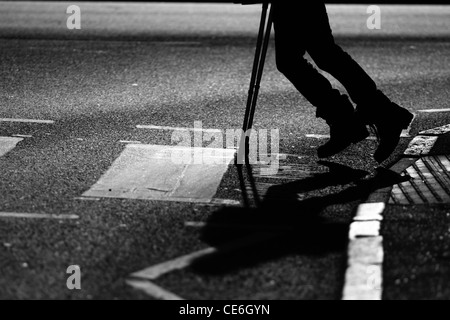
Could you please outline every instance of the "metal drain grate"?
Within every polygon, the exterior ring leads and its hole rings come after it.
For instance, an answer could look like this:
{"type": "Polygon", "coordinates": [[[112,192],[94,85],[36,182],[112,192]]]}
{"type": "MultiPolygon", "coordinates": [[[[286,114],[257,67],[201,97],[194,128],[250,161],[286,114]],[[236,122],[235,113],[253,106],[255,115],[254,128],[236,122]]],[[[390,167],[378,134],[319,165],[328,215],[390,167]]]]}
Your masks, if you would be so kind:
{"type": "Polygon", "coordinates": [[[395,186],[392,191],[390,200],[390,204],[406,205],[423,204],[439,204],[450,203],[450,159],[447,155],[439,156],[425,157],[419,160],[412,166],[406,170],[407,174],[411,176],[411,180],[395,186]]]}

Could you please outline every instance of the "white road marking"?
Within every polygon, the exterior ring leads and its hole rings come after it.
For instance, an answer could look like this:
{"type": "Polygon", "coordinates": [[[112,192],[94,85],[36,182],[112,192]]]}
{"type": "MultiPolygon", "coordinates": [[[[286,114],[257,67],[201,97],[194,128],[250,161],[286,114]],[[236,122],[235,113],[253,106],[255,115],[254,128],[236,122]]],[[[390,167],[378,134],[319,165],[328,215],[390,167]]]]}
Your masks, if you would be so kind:
{"type": "Polygon", "coordinates": [[[349,236],[350,240],[354,240],[359,238],[368,237],[374,237],[379,236],[381,227],[381,222],[379,221],[356,221],[351,224],[349,236]]]}
{"type": "Polygon", "coordinates": [[[345,285],[342,300],[348,300],[355,301],[359,300],[368,301],[378,301],[382,300],[383,292],[383,263],[372,259],[374,258],[382,258],[381,249],[382,252],[383,241],[383,237],[360,239],[356,241],[352,241],[349,245],[349,249],[353,252],[361,252],[359,255],[361,263],[357,260],[352,261],[349,265],[345,277],[345,285]],[[357,250],[359,246],[361,249],[357,250]]]}
{"type": "Polygon", "coordinates": [[[35,219],[63,219],[74,220],[79,219],[79,215],[67,215],[63,214],[59,215],[55,214],[48,214],[26,213],[22,213],[4,212],[0,212],[0,218],[14,218],[35,219]]]}
{"type": "Polygon", "coordinates": [[[13,137],[26,138],[30,138],[34,137],[32,135],[28,135],[14,134],[13,137]]]}
{"type": "Polygon", "coordinates": [[[200,258],[223,252],[223,253],[240,249],[251,246],[270,239],[277,237],[281,235],[270,233],[258,233],[244,239],[231,243],[219,248],[211,247],[165,262],[134,273],[129,276],[133,278],[153,281],[164,275],[172,272],[178,270],[186,269],[187,268],[200,258]]]}
{"type": "MultiPolygon", "coordinates": [[[[308,134],[306,134],[305,137],[308,138],[321,140],[330,139],[330,135],[309,134],[308,134]]],[[[411,137],[408,130],[404,130],[401,135],[401,138],[409,138],[411,137]]],[[[377,140],[377,137],[373,136],[369,136],[366,140],[370,140],[375,141],[377,140]]]]}
{"type": "Polygon", "coordinates": [[[383,264],[384,254],[382,246],[383,241],[383,237],[379,236],[373,237],[368,237],[350,241],[348,252],[349,254],[349,261],[348,259],[350,265],[358,263],[359,264],[373,265],[374,264],[383,264]]]}
{"type": "Polygon", "coordinates": [[[353,221],[360,221],[358,222],[369,221],[382,221],[383,219],[382,214],[386,207],[385,203],[380,202],[382,203],[369,203],[361,204],[358,208],[356,216],[353,221]]]}
{"type": "Polygon", "coordinates": [[[450,124],[443,126],[427,130],[420,132],[420,135],[430,135],[437,136],[446,134],[450,132],[450,124]]]}
{"type": "Polygon", "coordinates": [[[381,222],[383,219],[382,214],[385,208],[385,203],[367,203],[362,204],[358,207],[356,217],[350,227],[349,238],[350,240],[348,250],[348,266],[346,271],[345,282],[343,293],[343,300],[382,300],[382,269],[384,256],[383,247],[383,239],[380,235],[381,222]]]}
{"type": "Polygon", "coordinates": [[[6,154],[13,149],[14,149],[19,142],[23,141],[23,138],[9,137],[0,137],[0,157],[4,156],[6,154]]]}
{"type": "Polygon", "coordinates": [[[225,173],[235,156],[235,149],[219,149],[178,147],[147,145],[128,145],[112,166],[91,189],[83,194],[84,197],[105,198],[139,199],[146,200],[200,203],[212,203],[214,197],[225,173]]]}
{"type": "Polygon", "coordinates": [[[22,119],[4,118],[0,118],[0,122],[13,122],[24,123],[28,123],[47,124],[54,124],[55,122],[56,121],[50,120],[46,120],[28,119],[22,119]]]}
{"type": "Polygon", "coordinates": [[[193,128],[188,128],[176,127],[164,126],[144,125],[137,125],[136,127],[139,129],[157,130],[166,131],[186,131],[195,132],[214,133],[218,133],[222,134],[224,132],[221,130],[217,129],[213,129],[193,128]]]}
{"type": "Polygon", "coordinates": [[[74,200],[85,201],[100,201],[101,199],[101,198],[85,197],[75,197],[74,200]]]}
{"type": "Polygon", "coordinates": [[[224,199],[214,199],[209,203],[200,204],[198,205],[213,206],[234,206],[232,207],[242,206],[242,204],[240,201],[224,199]]]}
{"type": "Polygon", "coordinates": [[[407,156],[414,156],[418,157],[428,155],[433,148],[439,137],[435,136],[417,136],[412,140],[404,154],[407,156]]]}
{"type": "Polygon", "coordinates": [[[417,112],[426,113],[435,113],[446,112],[450,112],[450,108],[445,108],[443,109],[434,109],[420,110],[417,112]]]}
{"type": "Polygon", "coordinates": [[[213,254],[218,252],[217,248],[210,247],[203,250],[198,251],[157,265],[153,266],[138,272],[131,274],[131,277],[140,279],[151,280],[155,280],[165,274],[170,273],[177,270],[181,270],[186,268],[190,266],[196,260],[202,257],[213,254]]]}
{"type": "Polygon", "coordinates": [[[151,297],[160,300],[174,301],[178,301],[185,300],[180,297],[160,287],[149,281],[137,280],[127,280],[126,283],[136,289],[142,291],[151,297]]]}
{"type": "Polygon", "coordinates": [[[326,135],[314,134],[306,134],[305,136],[306,138],[317,139],[321,140],[322,139],[330,139],[330,135],[326,135]]]}
{"type": "Polygon", "coordinates": [[[138,141],[134,141],[120,140],[119,143],[126,144],[142,144],[142,142],[138,141]]]}

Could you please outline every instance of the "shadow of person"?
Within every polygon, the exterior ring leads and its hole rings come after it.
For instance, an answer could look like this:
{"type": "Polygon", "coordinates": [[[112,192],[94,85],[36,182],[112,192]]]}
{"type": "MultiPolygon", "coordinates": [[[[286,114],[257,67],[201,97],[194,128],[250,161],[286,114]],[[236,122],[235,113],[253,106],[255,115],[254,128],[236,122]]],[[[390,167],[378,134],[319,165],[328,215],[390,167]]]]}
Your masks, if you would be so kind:
{"type": "MultiPolygon", "coordinates": [[[[348,240],[348,232],[350,221],[330,221],[320,216],[323,210],[329,206],[337,204],[344,204],[356,201],[362,202],[374,191],[403,182],[406,178],[386,169],[378,169],[372,174],[362,170],[353,169],[344,165],[328,162],[319,163],[329,168],[328,172],[312,176],[301,180],[279,185],[272,186],[256,208],[223,208],[212,214],[206,225],[201,231],[201,240],[217,248],[217,252],[196,260],[192,266],[193,271],[201,274],[222,275],[237,270],[254,266],[263,262],[276,260],[289,255],[320,255],[332,252],[345,252],[348,240]],[[344,186],[343,191],[322,196],[299,200],[299,194],[326,188],[333,186],[344,186]]],[[[251,170],[247,170],[247,174],[251,174],[251,170]]]]}

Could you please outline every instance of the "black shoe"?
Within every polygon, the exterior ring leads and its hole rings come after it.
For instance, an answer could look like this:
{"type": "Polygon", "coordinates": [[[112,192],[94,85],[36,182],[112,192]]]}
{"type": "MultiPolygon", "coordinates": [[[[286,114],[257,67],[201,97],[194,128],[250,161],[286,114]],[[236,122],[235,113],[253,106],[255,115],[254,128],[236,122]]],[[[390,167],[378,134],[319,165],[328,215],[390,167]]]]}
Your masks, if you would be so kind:
{"type": "Polygon", "coordinates": [[[330,124],[330,140],[322,146],[318,148],[318,158],[327,158],[335,155],[343,151],[351,145],[358,143],[368,137],[369,133],[366,127],[363,122],[359,121],[354,114],[346,119],[341,121],[330,124]]]}
{"type": "Polygon", "coordinates": [[[399,143],[402,131],[408,128],[415,116],[407,110],[391,102],[391,108],[387,110],[384,119],[377,118],[371,125],[375,130],[377,134],[379,142],[379,146],[374,155],[375,160],[379,163],[381,163],[387,159],[395,150],[399,143]]]}

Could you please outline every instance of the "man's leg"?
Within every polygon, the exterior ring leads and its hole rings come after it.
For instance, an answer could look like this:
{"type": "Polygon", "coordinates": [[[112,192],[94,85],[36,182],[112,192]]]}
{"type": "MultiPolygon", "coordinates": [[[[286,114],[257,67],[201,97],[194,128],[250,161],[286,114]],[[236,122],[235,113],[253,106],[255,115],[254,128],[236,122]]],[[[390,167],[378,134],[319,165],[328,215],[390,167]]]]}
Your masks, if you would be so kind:
{"type": "Polygon", "coordinates": [[[303,36],[306,50],[320,69],[330,74],[340,82],[344,86],[351,98],[357,105],[366,102],[368,96],[373,96],[377,90],[377,86],[372,79],[352,57],[339,46],[335,42],[330,25],[326,8],[324,3],[320,1],[316,1],[308,6],[307,12],[308,16],[303,19],[304,23],[308,25],[309,29],[305,29],[303,36]]]}
{"type": "Polygon", "coordinates": [[[304,26],[299,15],[292,12],[292,8],[299,6],[286,3],[279,4],[273,3],[276,52],[276,61],[278,70],[285,75],[301,94],[313,105],[320,110],[325,109],[333,109],[333,104],[341,97],[341,93],[337,90],[333,88],[329,81],[312,66],[304,57],[306,53],[305,39],[302,35],[304,26]]]}
{"type": "MultiPolygon", "coordinates": [[[[320,10],[310,11],[315,8],[315,4],[302,4],[285,2],[274,4],[274,20],[276,40],[276,53],[277,67],[294,85],[303,96],[317,108],[317,116],[325,119],[331,128],[331,140],[326,145],[319,148],[319,157],[328,157],[340,152],[351,144],[361,141],[367,137],[368,133],[364,125],[357,123],[354,112],[354,108],[346,95],[342,95],[339,90],[333,89],[331,83],[310,64],[304,57],[307,49],[308,39],[308,33],[315,33],[316,22],[315,17],[310,15],[320,10]]],[[[316,25],[322,27],[321,22],[316,25]]]]}
{"type": "Polygon", "coordinates": [[[324,3],[318,1],[307,5],[307,15],[302,19],[310,28],[308,32],[305,26],[303,35],[306,51],[309,53],[319,68],[329,73],[344,85],[351,98],[358,106],[358,118],[366,124],[375,126],[380,138],[380,145],[375,154],[375,159],[380,162],[384,161],[393,152],[399,141],[402,129],[406,129],[412,120],[413,115],[393,102],[377,88],[376,84],[371,78],[351,56],[340,48],[335,42],[324,3]]]}

